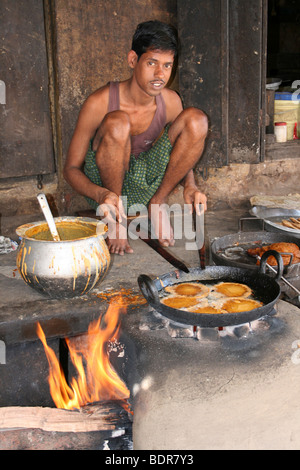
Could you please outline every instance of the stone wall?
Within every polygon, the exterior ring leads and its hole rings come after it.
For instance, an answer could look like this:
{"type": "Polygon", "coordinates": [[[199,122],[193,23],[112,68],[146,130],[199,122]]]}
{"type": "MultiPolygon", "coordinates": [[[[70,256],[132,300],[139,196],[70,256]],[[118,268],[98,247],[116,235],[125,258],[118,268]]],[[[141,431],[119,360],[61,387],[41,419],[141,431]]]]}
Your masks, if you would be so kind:
{"type": "MultiPolygon", "coordinates": [[[[256,164],[232,164],[219,168],[209,168],[205,179],[196,171],[196,177],[199,188],[207,195],[209,208],[214,209],[220,201],[233,208],[243,206],[248,206],[250,198],[257,195],[278,196],[300,193],[300,171],[298,159],[285,159],[256,164]]],[[[179,186],[174,192],[170,199],[172,203],[178,201],[182,204],[182,190],[179,186]]]]}

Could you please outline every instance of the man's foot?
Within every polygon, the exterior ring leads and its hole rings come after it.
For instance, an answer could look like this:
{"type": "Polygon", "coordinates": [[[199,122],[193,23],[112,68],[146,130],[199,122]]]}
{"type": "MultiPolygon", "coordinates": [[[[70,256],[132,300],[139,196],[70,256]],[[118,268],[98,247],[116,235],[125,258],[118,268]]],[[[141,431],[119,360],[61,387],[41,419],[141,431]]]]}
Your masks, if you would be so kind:
{"type": "Polygon", "coordinates": [[[106,240],[109,250],[111,254],[116,254],[120,255],[129,254],[133,253],[133,249],[130,246],[128,242],[121,240],[112,240],[108,238],[106,240]]]}
{"type": "Polygon", "coordinates": [[[119,223],[115,223],[113,227],[110,223],[108,226],[108,230],[107,235],[106,242],[108,246],[110,253],[115,254],[123,255],[126,253],[133,253],[133,249],[131,247],[128,242],[127,233],[127,227],[119,223]]]}
{"type": "Polygon", "coordinates": [[[152,232],[151,236],[155,235],[161,245],[166,247],[169,246],[174,246],[175,243],[173,229],[171,225],[169,215],[165,204],[161,204],[151,203],[149,206],[149,218],[151,222],[152,232]]]}

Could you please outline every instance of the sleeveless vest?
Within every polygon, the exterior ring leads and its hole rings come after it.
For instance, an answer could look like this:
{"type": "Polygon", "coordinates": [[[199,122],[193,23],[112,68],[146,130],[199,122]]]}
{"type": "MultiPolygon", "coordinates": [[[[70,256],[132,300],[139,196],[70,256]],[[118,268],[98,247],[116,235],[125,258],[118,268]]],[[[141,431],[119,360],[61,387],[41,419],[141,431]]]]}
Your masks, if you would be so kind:
{"type": "MultiPolygon", "coordinates": [[[[156,104],[157,108],[152,121],[150,125],[146,131],[138,135],[131,136],[131,153],[137,157],[140,153],[149,150],[152,146],[153,142],[158,138],[166,124],[166,108],[164,100],[161,94],[156,97],[156,104]]],[[[110,82],[108,113],[120,109],[119,94],[119,82],[110,82]]]]}

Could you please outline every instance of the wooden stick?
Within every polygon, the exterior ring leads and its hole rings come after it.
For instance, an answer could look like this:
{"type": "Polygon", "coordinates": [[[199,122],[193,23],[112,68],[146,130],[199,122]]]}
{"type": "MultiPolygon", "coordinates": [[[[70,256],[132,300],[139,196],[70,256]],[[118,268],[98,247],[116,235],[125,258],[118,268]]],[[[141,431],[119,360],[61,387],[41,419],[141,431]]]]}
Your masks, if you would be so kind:
{"type": "MultiPolygon", "coordinates": [[[[201,269],[205,269],[206,265],[206,251],[205,236],[203,233],[203,243],[201,247],[198,246],[198,252],[200,264],[201,269]]],[[[195,234],[196,239],[195,240],[197,244],[197,239],[201,238],[200,220],[200,216],[197,215],[195,209],[193,211],[193,223],[195,234]]],[[[203,216],[204,218],[204,213],[203,216]]]]}
{"type": "MultiPolygon", "coordinates": [[[[43,407],[4,407],[0,408],[0,431],[12,429],[39,429],[50,432],[84,432],[114,430],[120,427],[120,423],[124,423],[125,419],[129,422],[129,418],[127,413],[121,406],[119,410],[114,403],[115,402],[106,402],[95,405],[89,405],[79,410],[71,410],[43,407]]],[[[120,406],[118,401],[117,406],[120,406]]]]}

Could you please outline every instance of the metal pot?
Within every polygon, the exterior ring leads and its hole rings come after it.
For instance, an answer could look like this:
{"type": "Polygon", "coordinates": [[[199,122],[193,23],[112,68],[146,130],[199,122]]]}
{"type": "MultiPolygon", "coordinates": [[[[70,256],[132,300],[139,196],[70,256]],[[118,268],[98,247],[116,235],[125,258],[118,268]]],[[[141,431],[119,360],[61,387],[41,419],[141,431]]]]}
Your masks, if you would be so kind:
{"type": "Polygon", "coordinates": [[[106,226],[94,219],[74,217],[59,217],[54,219],[57,228],[60,235],[61,241],[53,241],[47,225],[45,221],[41,221],[23,225],[17,228],[16,232],[21,239],[16,260],[18,269],[24,281],[32,288],[52,298],[68,298],[82,295],[87,293],[99,283],[104,277],[110,264],[110,255],[104,237],[106,226]]]}
{"type": "Polygon", "coordinates": [[[266,315],[272,312],[274,306],[280,295],[281,290],[278,283],[283,271],[283,263],[282,258],[278,252],[269,249],[262,257],[259,272],[240,268],[221,266],[209,266],[204,269],[197,268],[191,269],[189,275],[179,270],[152,279],[146,275],[140,275],[138,279],[140,290],[151,307],[172,321],[187,325],[191,325],[203,327],[222,327],[242,324],[253,321],[266,315]],[[264,304],[261,307],[248,311],[236,313],[220,314],[215,314],[195,313],[183,310],[175,309],[167,306],[160,302],[160,295],[165,287],[182,282],[197,282],[195,281],[208,282],[236,282],[245,284],[251,288],[255,293],[255,297],[264,304]],[[276,258],[278,265],[278,271],[275,278],[265,274],[267,258],[272,255],[276,258]]]}

